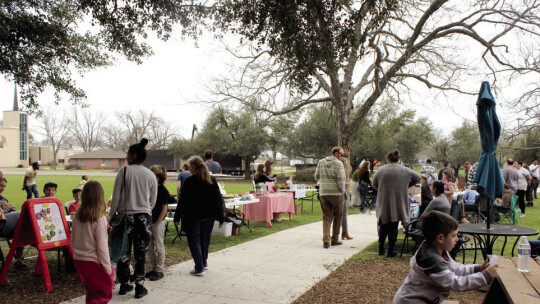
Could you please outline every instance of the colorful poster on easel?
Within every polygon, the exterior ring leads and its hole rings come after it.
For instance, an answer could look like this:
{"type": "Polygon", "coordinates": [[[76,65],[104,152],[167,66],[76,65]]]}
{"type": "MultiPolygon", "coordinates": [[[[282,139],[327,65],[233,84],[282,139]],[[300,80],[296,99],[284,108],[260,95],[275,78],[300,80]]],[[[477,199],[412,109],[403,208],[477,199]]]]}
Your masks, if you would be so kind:
{"type": "Polygon", "coordinates": [[[59,210],[58,205],[45,203],[43,204],[34,204],[34,210],[41,237],[43,243],[53,242],[63,240],[67,238],[63,223],[63,216],[59,210]]]}
{"type": "MultiPolygon", "coordinates": [[[[35,246],[38,251],[38,257],[33,275],[36,276],[42,274],[46,291],[51,292],[52,288],[47,261],[46,250],[62,247],[68,247],[70,255],[72,255],[71,239],[67,223],[64,214],[62,204],[57,198],[38,198],[28,200],[23,204],[12,242],[10,245],[10,250],[0,274],[0,284],[5,284],[7,274],[14,256],[16,248],[31,245],[35,246]]],[[[82,276],[78,275],[82,282],[82,276]]]]}

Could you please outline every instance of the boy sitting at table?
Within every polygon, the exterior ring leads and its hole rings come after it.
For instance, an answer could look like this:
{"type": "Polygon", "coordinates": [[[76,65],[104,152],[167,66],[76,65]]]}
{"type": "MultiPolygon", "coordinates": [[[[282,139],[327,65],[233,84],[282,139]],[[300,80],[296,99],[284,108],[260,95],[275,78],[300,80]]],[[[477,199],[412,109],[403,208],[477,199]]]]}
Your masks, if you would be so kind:
{"type": "Polygon", "coordinates": [[[496,268],[498,265],[490,265],[487,260],[481,265],[472,264],[468,265],[457,263],[451,258],[449,252],[455,245],[458,239],[458,223],[453,217],[438,211],[431,211],[424,215],[421,226],[421,230],[425,238],[414,256],[410,260],[410,272],[394,297],[393,303],[441,303],[448,297],[451,291],[469,291],[487,285],[497,276],[496,268]]]}
{"type": "Polygon", "coordinates": [[[81,198],[82,188],[76,188],[72,190],[72,194],[73,196],[74,202],[69,205],[69,209],[68,209],[70,216],[73,212],[74,214],[80,206],[81,198]]]}

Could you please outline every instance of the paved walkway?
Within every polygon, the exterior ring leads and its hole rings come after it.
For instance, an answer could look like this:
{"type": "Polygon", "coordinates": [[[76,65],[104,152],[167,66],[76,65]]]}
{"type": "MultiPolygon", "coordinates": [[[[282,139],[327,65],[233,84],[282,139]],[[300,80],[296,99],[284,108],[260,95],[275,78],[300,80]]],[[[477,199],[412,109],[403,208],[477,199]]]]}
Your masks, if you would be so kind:
{"type": "MultiPolygon", "coordinates": [[[[134,291],[119,297],[117,285],[111,303],[237,303],[289,303],[296,299],[349,258],[377,240],[376,220],[375,215],[357,214],[348,216],[349,233],[355,238],[347,241],[341,246],[332,246],[328,249],[322,248],[322,223],[318,222],[297,227],[221,250],[210,254],[208,259],[209,269],[204,277],[192,277],[188,272],[194,267],[192,260],[169,267],[165,274],[165,278],[156,282],[146,281],[145,285],[149,292],[147,296],[139,300],[134,298],[134,291]]],[[[84,303],[84,297],[80,297],[64,303],[84,303]]]]}

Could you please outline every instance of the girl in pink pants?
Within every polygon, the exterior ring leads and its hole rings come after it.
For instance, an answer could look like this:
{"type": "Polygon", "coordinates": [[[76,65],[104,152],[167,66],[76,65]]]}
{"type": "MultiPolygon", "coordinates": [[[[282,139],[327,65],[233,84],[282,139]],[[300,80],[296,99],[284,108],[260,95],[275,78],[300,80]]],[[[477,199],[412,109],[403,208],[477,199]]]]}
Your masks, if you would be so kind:
{"type": "Polygon", "coordinates": [[[76,212],[72,225],[72,241],[74,263],[77,270],[83,277],[86,291],[86,303],[108,303],[112,297],[112,292],[114,285],[114,274],[111,266],[107,241],[108,240],[107,231],[108,223],[105,216],[106,208],[104,197],[104,190],[100,183],[96,181],[89,181],[85,185],[82,191],[81,200],[81,205],[76,212]]]}
{"type": "Polygon", "coordinates": [[[74,259],[74,263],[77,270],[83,277],[86,291],[86,303],[98,304],[107,303],[111,300],[113,294],[114,280],[114,274],[113,270],[109,275],[99,263],[95,262],[74,259]]]}

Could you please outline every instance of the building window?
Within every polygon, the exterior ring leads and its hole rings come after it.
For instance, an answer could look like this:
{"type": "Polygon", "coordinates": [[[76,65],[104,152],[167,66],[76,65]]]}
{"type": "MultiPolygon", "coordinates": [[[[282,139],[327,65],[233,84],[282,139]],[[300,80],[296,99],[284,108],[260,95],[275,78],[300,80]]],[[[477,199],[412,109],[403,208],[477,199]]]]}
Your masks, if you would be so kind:
{"type": "Polygon", "coordinates": [[[28,152],[27,134],[28,130],[27,119],[27,114],[25,113],[20,113],[19,116],[19,120],[20,142],[20,160],[27,160],[28,158],[28,152]]]}
{"type": "Polygon", "coordinates": [[[65,160],[63,159],[58,159],[58,163],[60,164],[64,164],[65,162],[65,160]]]}
{"type": "Polygon", "coordinates": [[[105,167],[111,167],[111,160],[109,159],[104,159],[104,163],[105,167]]]}
{"type": "Polygon", "coordinates": [[[80,167],[82,167],[84,163],[83,160],[84,159],[76,159],[76,165],[80,167]]]}

